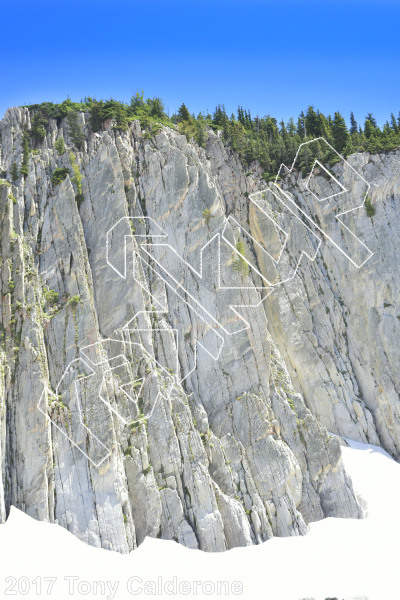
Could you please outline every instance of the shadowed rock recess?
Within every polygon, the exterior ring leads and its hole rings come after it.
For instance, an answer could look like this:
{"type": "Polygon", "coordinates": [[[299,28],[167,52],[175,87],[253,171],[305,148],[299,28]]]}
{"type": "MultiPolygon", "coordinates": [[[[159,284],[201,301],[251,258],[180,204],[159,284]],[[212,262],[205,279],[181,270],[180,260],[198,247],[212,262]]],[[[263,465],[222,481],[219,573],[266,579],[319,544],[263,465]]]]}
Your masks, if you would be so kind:
{"type": "MultiPolygon", "coordinates": [[[[298,275],[255,307],[240,309],[251,327],[231,336],[219,329],[224,342],[218,361],[195,343],[201,337],[210,353],[217,351],[213,332],[163,280],[137,256],[139,237],[127,237],[127,271],[125,280],[106,262],[106,234],[121,218],[130,215],[148,224],[147,240],[155,242],[153,220],[168,234],[168,242],[194,269],[199,267],[201,248],[222,230],[230,214],[258,241],[263,230],[250,208],[248,195],[266,188],[210,130],[205,150],[166,126],[153,138],[143,132],[137,120],[121,133],[109,122],[101,133],[91,133],[85,113],[78,115],[85,139],[80,151],[73,145],[66,120],[48,122],[45,139],[29,154],[25,176],[12,176],[22,165],[24,130],[30,130],[32,114],[27,108],[11,108],[1,122],[0,239],[0,436],[0,522],[4,522],[12,504],[36,519],[58,523],[89,544],[124,553],[134,549],[148,536],[172,539],[191,548],[214,551],[261,543],[274,536],[305,535],[308,523],[328,516],[358,518],[364,516],[342,463],[339,435],[381,445],[397,459],[400,453],[399,263],[395,253],[399,243],[400,151],[378,156],[354,155],[348,160],[372,185],[371,197],[377,211],[371,219],[363,209],[352,217],[359,236],[375,255],[359,270],[325,240],[314,263],[304,257],[298,275]],[[101,398],[79,386],[83,420],[97,439],[84,429],[70,431],[68,422],[76,412],[72,379],[55,391],[66,369],[88,345],[91,361],[110,376],[101,398]],[[124,401],[113,368],[116,358],[126,366],[133,380],[152,370],[153,383],[146,388],[139,403],[141,415],[154,406],[150,419],[139,418],[137,404],[124,401]],[[148,367],[152,359],[171,373],[178,360],[178,378],[167,394],[157,396],[157,388],[169,385],[162,369],[148,367]],[[95,455],[98,440],[112,452],[97,468],[87,457],[95,455]],[[138,340],[146,348],[147,364],[133,349],[138,340]],[[151,308],[156,295],[166,305],[164,313],[151,308]],[[54,149],[57,138],[64,136],[66,151],[54,149]],[[69,168],[56,181],[55,170],[69,168]],[[36,407],[42,396],[42,408],[52,421],[36,407]],[[128,425],[115,414],[124,412],[128,425]]],[[[238,260],[225,245],[221,252],[223,284],[250,289],[220,291],[213,278],[203,284],[172,253],[154,246],[154,256],[229,330],[237,321],[228,304],[253,304],[254,294],[263,294],[261,278],[234,268],[238,260]]],[[[263,264],[251,239],[242,238],[246,253],[262,274],[263,264]]],[[[348,187],[357,184],[352,173],[335,166],[335,176],[348,187]]],[[[203,257],[204,264],[216,264],[218,252],[211,243],[203,257]]],[[[86,364],[76,381],[88,374],[86,364]]]]}

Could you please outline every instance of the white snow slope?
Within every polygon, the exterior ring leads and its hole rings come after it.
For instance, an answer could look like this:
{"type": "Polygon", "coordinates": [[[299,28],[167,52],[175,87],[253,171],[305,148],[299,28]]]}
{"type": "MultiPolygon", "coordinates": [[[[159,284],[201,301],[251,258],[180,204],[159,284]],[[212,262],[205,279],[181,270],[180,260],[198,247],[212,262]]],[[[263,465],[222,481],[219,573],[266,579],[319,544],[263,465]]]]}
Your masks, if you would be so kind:
{"type": "Polygon", "coordinates": [[[400,523],[400,466],[378,447],[349,441],[351,448],[343,448],[344,461],[358,494],[367,502],[368,517],[363,520],[337,519],[329,518],[313,524],[307,537],[275,538],[259,546],[233,549],[225,553],[211,554],[185,548],[174,542],[149,538],[129,556],[87,546],[61,527],[36,521],[13,507],[6,523],[0,527],[0,598],[51,598],[58,600],[77,598],[128,600],[132,598],[238,598],[248,600],[299,600],[305,598],[323,599],[334,596],[339,599],[360,598],[371,600],[395,600],[400,597],[399,565],[400,523]]]}

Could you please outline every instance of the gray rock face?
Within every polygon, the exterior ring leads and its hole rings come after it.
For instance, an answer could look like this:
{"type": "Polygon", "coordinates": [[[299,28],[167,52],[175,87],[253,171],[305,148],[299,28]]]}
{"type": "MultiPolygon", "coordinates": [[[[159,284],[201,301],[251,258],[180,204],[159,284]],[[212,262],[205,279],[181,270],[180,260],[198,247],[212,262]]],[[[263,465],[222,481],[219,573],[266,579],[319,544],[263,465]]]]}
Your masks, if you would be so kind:
{"type": "MultiPolygon", "coordinates": [[[[400,455],[400,361],[399,345],[400,335],[400,269],[398,253],[400,234],[399,220],[400,150],[384,155],[372,156],[357,154],[350,157],[349,162],[371,185],[370,198],[377,212],[369,218],[364,208],[346,215],[344,222],[374,254],[360,269],[354,265],[329,242],[324,241],[314,263],[307,261],[301,264],[298,277],[282,286],[279,294],[273,295],[265,305],[270,331],[287,364],[295,389],[303,395],[311,411],[328,430],[353,439],[381,445],[397,459],[400,455]]],[[[305,198],[294,185],[295,176],[289,176],[282,184],[283,189],[293,191],[297,201],[309,214],[321,213],[320,204],[309,197],[305,198]]],[[[352,170],[334,167],[333,171],[341,184],[351,191],[354,198],[362,199],[358,178],[352,170]]],[[[322,192],[326,183],[323,176],[318,176],[314,183],[317,192],[322,192]]],[[[334,235],[339,239],[340,227],[336,222],[334,235]]],[[[253,231],[258,230],[252,222],[253,231]]]]}
{"type": "MultiPolygon", "coordinates": [[[[378,209],[373,219],[362,216],[363,241],[376,253],[357,273],[327,243],[314,263],[302,262],[299,276],[266,298],[259,274],[242,266],[234,247],[235,229],[225,229],[227,242],[220,238],[229,214],[258,240],[263,226],[250,212],[247,195],[263,188],[255,177],[247,177],[241,163],[211,131],[204,151],[170,128],[147,140],[136,121],[123,133],[111,129],[92,134],[80,114],[85,140],[82,152],[73,148],[65,123],[50,122],[46,139],[30,157],[28,176],[8,185],[12,163],[21,164],[23,127],[31,127],[29,109],[9,108],[1,124],[1,167],[8,175],[0,187],[1,300],[0,359],[0,521],[4,522],[11,503],[37,519],[57,522],[89,544],[128,553],[148,536],[174,539],[188,547],[216,551],[263,542],[273,536],[306,534],[308,522],[331,516],[358,518],[363,514],[341,460],[340,441],[331,432],[382,445],[397,456],[399,448],[399,372],[397,307],[399,284],[394,242],[399,235],[398,196],[400,152],[383,157],[353,156],[351,161],[374,185],[372,197],[378,209]],[[72,152],[82,177],[83,202],[78,206],[72,152]],[[54,186],[50,177],[57,167],[68,167],[72,174],[54,186]],[[53,143],[62,134],[69,149],[59,157],[53,143]],[[159,227],[164,231],[167,246],[160,246],[159,227]],[[251,325],[245,330],[241,317],[251,325]]],[[[262,274],[263,264],[250,241],[245,250],[262,274]]]]}

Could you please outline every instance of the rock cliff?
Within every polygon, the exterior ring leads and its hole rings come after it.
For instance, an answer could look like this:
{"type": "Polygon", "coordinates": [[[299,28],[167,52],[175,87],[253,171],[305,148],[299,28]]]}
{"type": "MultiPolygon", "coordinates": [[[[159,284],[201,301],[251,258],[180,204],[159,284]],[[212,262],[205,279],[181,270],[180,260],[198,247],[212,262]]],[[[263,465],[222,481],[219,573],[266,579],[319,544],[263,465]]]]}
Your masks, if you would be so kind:
{"type": "MultiPolygon", "coordinates": [[[[118,131],[110,121],[102,132],[91,133],[85,113],[78,116],[85,137],[82,150],[75,149],[65,120],[48,122],[45,139],[30,153],[26,177],[12,178],[13,165],[22,166],[24,130],[31,127],[32,113],[26,108],[11,108],[1,122],[0,237],[0,430],[1,438],[0,519],[3,523],[12,504],[37,519],[57,522],[89,544],[121,552],[131,551],[147,536],[174,539],[188,547],[214,551],[260,543],[274,536],[304,535],[308,523],[328,516],[356,518],[364,515],[342,463],[339,435],[381,445],[397,458],[400,452],[399,351],[399,264],[395,253],[399,237],[400,151],[383,156],[353,155],[348,161],[371,183],[376,213],[371,219],[363,210],[351,217],[354,229],[374,255],[359,269],[324,238],[314,261],[302,260],[297,275],[274,290],[264,283],[271,276],[260,245],[267,232],[248,197],[265,188],[255,173],[249,175],[236,155],[211,131],[204,150],[168,127],[151,138],[135,120],[126,131],[118,131]],[[54,144],[62,135],[67,147],[57,152],[54,144]]],[[[356,194],[358,181],[353,171],[336,165],[335,177],[356,194]]],[[[279,184],[296,195],[294,176],[289,173],[279,184]]],[[[314,182],[316,190],[328,185],[321,174],[314,182]]],[[[297,202],[307,207],[308,198],[298,193],[297,202]]],[[[317,250],[312,233],[304,243],[317,250]]]]}

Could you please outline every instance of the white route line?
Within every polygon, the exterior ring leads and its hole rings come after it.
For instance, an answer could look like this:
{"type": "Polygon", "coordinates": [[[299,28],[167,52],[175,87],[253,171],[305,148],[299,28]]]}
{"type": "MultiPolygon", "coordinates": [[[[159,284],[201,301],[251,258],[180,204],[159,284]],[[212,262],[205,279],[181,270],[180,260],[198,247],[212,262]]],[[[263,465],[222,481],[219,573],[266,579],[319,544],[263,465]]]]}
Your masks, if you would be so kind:
{"type": "Polygon", "coordinates": [[[306,182],[305,186],[316,199],[317,201],[321,202],[340,195],[349,191],[336,179],[333,174],[329,171],[316,159],[311,170],[306,182]],[[323,198],[321,199],[309,188],[310,180],[314,172],[316,164],[318,164],[335,182],[342,190],[342,191],[323,198]]]}
{"type": "MultiPolygon", "coordinates": [[[[115,356],[111,358],[105,357],[95,362],[87,355],[85,351],[90,348],[96,346],[101,347],[108,342],[123,344],[129,346],[134,346],[138,348],[149,358],[151,362],[157,364],[156,368],[161,370],[169,380],[169,388],[162,390],[158,385],[158,392],[155,400],[151,407],[150,411],[142,417],[134,419],[128,422],[118,412],[99,392],[98,396],[105,405],[126,425],[134,423],[142,423],[151,417],[158,402],[160,395],[168,400],[174,383],[173,378],[163,365],[156,360],[144,347],[142,344],[114,338],[106,338],[79,349],[82,356],[71,361],[64,371],[54,392],[45,386],[40,397],[37,408],[97,469],[111,454],[112,450],[106,447],[102,441],[96,435],[85,423],[81,408],[81,400],[78,387],[78,382],[91,378],[97,374],[96,370],[92,367],[100,367],[122,357],[126,364],[129,364],[125,355],[121,354],[115,356]],[[41,406],[46,391],[51,396],[58,402],[60,385],[67,374],[72,371],[72,366],[78,363],[84,365],[90,373],[75,379],[74,384],[75,394],[79,417],[80,424],[86,431],[89,436],[98,443],[105,452],[105,455],[97,462],[93,460],[73,438],[60,427],[57,423],[41,406]]],[[[99,389],[100,390],[107,374],[122,365],[119,364],[114,367],[109,367],[102,372],[102,378],[99,389]]],[[[129,382],[118,387],[134,402],[122,387],[134,383],[129,382]]],[[[143,379],[141,390],[149,376],[138,379],[143,379]]],[[[144,331],[154,331],[152,330],[141,330],[144,331]]]]}
{"type": "MultiPolygon", "coordinates": [[[[296,275],[302,259],[304,255],[312,262],[314,262],[322,242],[310,228],[296,215],[294,211],[281,200],[278,195],[273,192],[269,187],[264,192],[269,191],[272,193],[276,200],[282,204],[302,226],[306,228],[318,241],[313,255],[309,254],[307,251],[303,250],[301,252],[292,276],[273,284],[266,279],[256,267],[252,267],[257,274],[271,287],[275,288],[293,279],[296,275]]],[[[276,226],[285,234],[285,242],[277,260],[264,248],[231,216],[228,218],[238,227],[259,247],[266,252],[273,262],[278,265],[283,255],[283,251],[287,244],[290,235],[284,231],[263,209],[255,200],[255,196],[263,192],[261,191],[249,196],[250,201],[276,226]]],[[[226,226],[225,225],[222,235],[224,240],[234,251],[238,253],[237,249],[232,244],[224,235],[226,226]]]]}
{"type": "MultiPolygon", "coordinates": [[[[136,256],[147,268],[152,270],[174,294],[188,306],[206,325],[210,326],[204,315],[227,335],[234,335],[250,328],[250,323],[236,310],[242,308],[255,308],[261,305],[273,290],[262,286],[221,286],[221,255],[220,242],[221,234],[217,233],[200,249],[200,265],[198,270],[187,262],[169,243],[143,243],[139,246],[149,259],[148,261],[135,250],[132,250],[136,256]],[[169,249],[178,259],[183,264],[199,279],[203,280],[203,254],[209,245],[217,241],[217,290],[262,290],[267,293],[254,304],[231,304],[227,306],[244,324],[241,329],[231,332],[213,315],[202,305],[198,299],[194,296],[151,254],[150,249],[154,247],[164,247],[169,249]],[[152,261],[160,268],[163,274],[158,271],[148,262],[152,261]],[[172,280],[172,284],[168,279],[172,280]]],[[[221,344],[217,353],[213,355],[199,340],[195,340],[195,349],[198,344],[213,360],[218,360],[225,342],[223,336],[213,328],[213,332],[220,340],[221,344]]],[[[107,253],[106,260],[114,270],[122,276],[116,267],[111,263],[109,254],[110,246],[108,239],[111,232],[115,231],[115,225],[107,233],[107,253]]],[[[126,278],[126,254],[127,250],[126,237],[137,237],[129,234],[124,236],[124,278],[126,278]]],[[[133,279],[154,299],[154,295],[150,292],[134,274],[133,279]]],[[[194,367],[178,383],[182,383],[196,368],[197,362],[197,352],[195,352],[194,367]]],[[[124,217],[118,221],[118,225],[124,220],[143,219],[143,217],[124,217]]],[[[157,237],[164,238],[168,236],[161,227],[156,226],[161,233],[157,237]]],[[[259,274],[258,270],[244,257],[240,255],[251,268],[259,274]]],[[[167,308],[160,311],[140,311],[149,313],[156,312],[167,313],[167,308]]],[[[136,315],[122,328],[127,329],[128,325],[135,319],[136,315]]],[[[177,354],[179,354],[179,339],[177,335],[177,354]]],[[[154,220],[144,216],[144,219],[150,219],[154,224],[154,220]]],[[[237,251],[229,242],[230,247],[237,251]]]]}
{"type": "MultiPolygon", "coordinates": [[[[365,205],[365,201],[371,186],[359,172],[338,152],[334,148],[325,138],[321,137],[300,144],[290,169],[282,163],[275,180],[274,184],[290,203],[296,207],[313,225],[317,229],[327,237],[330,241],[356,268],[360,268],[373,256],[373,252],[347,227],[340,217],[360,209],[365,205]],[[303,209],[298,206],[290,196],[283,190],[279,187],[277,183],[282,167],[284,167],[288,173],[293,173],[296,162],[302,147],[317,141],[323,141],[366,185],[367,187],[363,200],[360,205],[341,212],[335,215],[336,220],[343,226],[358,243],[366,249],[369,254],[365,260],[358,264],[325,232],[303,209]]],[[[338,182],[334,175],[319,163],[324,169],[344,191],[338,193],[323,199],[324,200],[337,196],[348,191],[343,185],[338,182]]],[[[308,187],[309,176],[304,187],[315,197],[316,197],[308,187]]],[[[311,174],[314,168],[315,162],[311,174]]]]}
{"type": "MultiPolygon", "coordinates": [[[[284,235],[284,242],[277,258],[273,257],[262,245],[231,216],[226,219],[221,233],[216,234],[200,249],[200,266],[198,271],[184,259],[178,253],[170,244],[162,242],[156,243],[145,242],[148,237],[164,240],[169,236],[151,217],[121,217],[106,233],[106,262],[123,279],[127,280],[127,238],[144,239],[138,245],[148,259],[147,261],[134,247],[132,252],[146,267],[151,269],[175,295],[186,304],[220,341],[216,354],[211,353],[199,339],[195,339],[194,350],[194,366],[183,378],[179,379],[179,331],[175,328],[147,328],[141,329],[130,327],[131,323],[141,314],[167,314],[168,310],[142,282],[133,272],[133,279],[150,297],[160,310],[140,310],[122,327],[122,331],[139,333],[144,332],[153,334],[161,331],[176,334],[176,373],[174,377],[152,356],[141,343],[111,338],[107,338],[86,346],[80,349],[81,357],[70,362],[57,385],[56,394],[47,388],[48,393],[57,399],[60,385],[66,374],[71,370],[73,364],[82,361],[90,373],[78,379],[83,380],[97,375],[93,367],[100,367],[122,357],[124,365],[129,364],[125,354],[120,354],[109,359],[105,352],[102,359],[95,362],[87,355],[87,350],[95,346],[101,347],[108,342],[123,344],[136,347],[165,373],[170,382],[167,391],[163,393],[158,385],[157,397],[150,411],[144,416],[131,422],[143,422],[151,417],[160,395],[168,400],[174,384],[180,384],[197,368],[197,347],[201,348],[214,360],[218,360],[225,342],[224,338],[217,329],[221,329],[227,336],[235,335],[250,328],[250,323],[235,309],[244,308],[257,308],[279,286],[294,278],[304,255],[313,263],[321,244],[321,240],[304,222],[295,212],[294,208],[299,211],[320,231],[359,269],[373,255],[365,244],[338,218],[364,206],[370,185],[324,138],[316,138],[300,145],[290,169],[282,163],[272,188],[268,187],[261,191],[250,195],[249,199],[273,224],[276,230],[284,235]],[[370,254],[360,265],[356,264],[308,214],[295,203],[289,195],[278,186],[277,181],[282,169],[286,169],[287,173],[292,173],[302,147],[313,142],[324,141],[356,174],[368,187],[361,205],[340,213],[334,216],[370,254]],[[228,308],[244,323],[243,329],[231,332],[213,315],[151,254],[150,250],[155,247],[167,247],[198,279],[203,280],[203,253],[213,241],[217,241],[217,290],[246,290],[257,291],[262,290],[266,294],[254,304],[229,304],[228,308]],[[238,250],[226,236],[227,226],[232,224],[247,236],[253,244],[265,251],[275,265],[279,264],[287,245],[289,234],[272,219],[257,202],[256,196],[268,191],[291,213],[291,218],[298,220],[318,241],[313,253],[302,250],[292,276],[273,284],[244,256],[238,250]],[[233,287],[221,285],[221,238],[268,286],[241,286],[233,287]],[[146,225],[151,224],[152,234],[132,232],[123,236],[123,272],[110,259],[110,237],[119,232],[117,228],[123,223],[128,221],[142,225],[148,230],[146,225]],[[152,266],[151,260],[160,268],[161,273],[152,266]],[[287,202],[282,199],[282,194],[287,202]]],[[[305,184],[306,189],[320,202],[349,191],[316,159],[305,184]],[[320,200],[308,187],[316,164],[327,172],[343,191],[320,200]]],[[[101,441],[85,424],[81,409],[76,378],[74,384],[81,426],[107,453],[97,464],[88,455],[41,407],[46,390],[44,387],[37,407],[70,442],[93,464],[98,467],[111,455],[111,451],[101,441]]],[[[98,397],[125,425],[129,424],[102,395],[99,390],[98,397]]],[[[104,382],[120,364],[113,367],[109,366],[102,374],[101,390],[104,382]]],[[[135,392],[135,400],[122,387],[134,384],[129,382],[118,387],[134,403],[140,395],[135,392]]],[[[144,385],[147,377],[134,379],[142,381],[140,391],[144,385]]]]}

